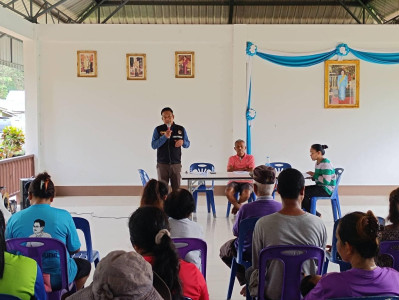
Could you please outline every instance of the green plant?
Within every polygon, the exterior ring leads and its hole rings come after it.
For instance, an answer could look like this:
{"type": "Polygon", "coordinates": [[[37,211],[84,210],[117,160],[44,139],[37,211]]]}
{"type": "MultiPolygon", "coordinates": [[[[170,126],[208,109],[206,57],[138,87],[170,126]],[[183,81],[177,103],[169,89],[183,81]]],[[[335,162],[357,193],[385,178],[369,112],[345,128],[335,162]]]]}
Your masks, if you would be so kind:
{"type": "Polygon", "coordinates": [[[8,158],[12,157],[18,152],[22,150],[22,146],[23,146],[25,142],[25,138],[24,134],[22,130],[18,128],[10,126],[6,126],[3,130],[1,136],[2,142],[0,145],[0,159],[8,158]]]}

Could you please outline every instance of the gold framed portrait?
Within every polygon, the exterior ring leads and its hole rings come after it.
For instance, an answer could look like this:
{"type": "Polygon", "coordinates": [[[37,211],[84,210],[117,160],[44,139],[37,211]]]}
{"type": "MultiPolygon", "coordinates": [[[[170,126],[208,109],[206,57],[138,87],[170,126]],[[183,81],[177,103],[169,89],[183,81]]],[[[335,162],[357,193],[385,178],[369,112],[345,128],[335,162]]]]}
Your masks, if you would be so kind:
{"type": "Polygon", "coordinates": [[[77,76],[80,77],[97,77],[97,51],[87,50],[83,50],[81,51],[77,51],[77,76]]]}
{"type": "Polygon", "coordinates": [[[194,51],[176,51],[175,54],[175,77],[178,78],[194,78],[195,74],[195,59],[194,55],[195,55],[194,51]]]}
{"type": "Polygon", "coordinates": [[[324,108],[359,108],[359,82],[360,64],[359,60],[348,60],[346,61],[325,61],[325,87],[324,108]]]}
{"type": "Polygon", "coordinates": [[[126,62],[127,80],[146,80],[146,54],[126,54],[126,62]]]}

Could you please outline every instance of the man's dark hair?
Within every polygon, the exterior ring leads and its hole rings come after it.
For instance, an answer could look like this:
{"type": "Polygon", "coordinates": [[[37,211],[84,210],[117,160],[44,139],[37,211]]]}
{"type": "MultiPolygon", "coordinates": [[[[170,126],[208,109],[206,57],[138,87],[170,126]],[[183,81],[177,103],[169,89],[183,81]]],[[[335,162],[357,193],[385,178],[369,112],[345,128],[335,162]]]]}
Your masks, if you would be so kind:
{"type": "Polygon", "coordinates": [[[295,199],[299,197],[300,191],[304,188],[305,182],[304,178],[301,172],[293,168],[289,168],[282,171],[278,177],[278,191],[282,199],[295,199]]]}
{"type": "Polygon", "coordinates": [[[35,223],[39,223],[40,227],[44,227],[45,225],[45,221],[41,219],[37,219],[33,222],[35,223]]]}
{"type": "Polygon", "coordinates": [[[172,113],[173,115],[173,111],[170,107],[166,107],[161,110],[161,116],[162,114],[162,113],[168,111],[172,113]]]}

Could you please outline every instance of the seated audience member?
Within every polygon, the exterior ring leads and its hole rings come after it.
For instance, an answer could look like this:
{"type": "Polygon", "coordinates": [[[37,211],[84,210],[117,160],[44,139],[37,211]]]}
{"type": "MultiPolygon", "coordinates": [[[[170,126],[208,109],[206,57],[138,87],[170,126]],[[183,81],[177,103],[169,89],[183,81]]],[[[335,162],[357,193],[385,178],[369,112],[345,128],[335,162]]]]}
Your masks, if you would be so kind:
{"type": "Polygon", "coordinates": [[[6,252],[5,231],[5,220],[2,212],[0,210],[0,294],[12,295],[18,297],[23,300],[32,300],[30,299],[46,300],[47,296],[45,290],[42,273],[40,268],[37,263],[33,259],[20,255],[16,255],[6,252]]]}
{"type": "Polygon", "coordinates": [[[316,285],[306,296],[303,300],[322,299],[328,299],[346,297],[375,296],[380,295],[399,295],[399,272],[391,268],[381,268],[375,265],[374,258],[379,252],[378,239],[379,225],[377,219],[370,210],[366,213],[360,212],[355,212],[345,215],[340,221],[336,231],[338,252],[344,261],[351,263],[352,269],[340,273],[336,272],[330,273],[315,279],[319,279],[316,285]]]}
{"type": "MultiPolygon", "coordinates": [[[[28,191],[28,197],[31,203],[31,206],[21,211],[14,214],[9,220],[6,230],[6,238],[38,237],[55,238],[65,243],[67,250],[71,253],[75,253],[79,251],[81,246],[74,222],[68,211],[61,209],[50,207],[55,195],[55,187],[49,174],[45,172],[37,175],[30,185],[28,191]]],[[[87,260],[79,258],[68,258],[68,272],[70,284],[74,280],[78,290],[82,288],[90,273],[91,265],[87,260]]],[[[61,283],[60,264],[58,256],[58,252],[56,252],[57,258],[45,258],[42,265],[44,274],[50,274],[51,287],[55,290],[59,289],[61,283]]]]}
{"type": "Polygon", "coordinates": [[[67,300],[113,299],[156,300],[164,300],[153,285],[153,274],[151,265],[143,259],[141,255],[135,252],[127,252],[120,250],[111,252],[100,261],[94,273],[93,281],[88,287],[84,288],[68,297],[67,300]]]}
{"type": "MultiPolygon", "coordinates": [[[[253,190],[252,180],[236,180],[228,182],[225,190],[225,194],[228,200],[233,206],[232,210],[232,214],[236,214],[240,208],[242,204],[248,200],[253,190]],[[240,193],[238,201],[235,196],[235,195],[238,191],[240,193]]],[[[227,172],[240,171],[252,171],[255,167],[255,162],[253,156],[245,152],[246,148],[244,140],[236,140],[234,148],[237,154],[229,158],[227,166],[227,172]]]]}
{"type": "MultiPolygon", "coordinates": [[[[274,168],[264,165],[260,165],[255,168],[251,174],[254,180],[254,191],[257,197],[256,201],[243,205],[238,212],[235,221],[233,228],[233,235],[238,238],[240,222],[246,219],[251,218],[260,217],[274,213],[282,209],[281,203],[274,200],[272,195],[275,187],[276,177],[276,172],[274,168]]],[[[231,267],[232,259],[237,256],[238,243],[238,239],[236,238],[226,242],[220,249],[220,257],[225,264],[229,267],[231,267]]],[[[245,260],[251,261],[252,253],[252,231],[244,242],[244,249],[243,256],[245,260]]],[[[237,266],[236,276],[241,286],[246,284],[245,275],[245,268],[241,265],[237,266]]]]}
{"type": "Polygon", "coordinates": [[[130,239],[133,246],[137,253],[141,254],[153,267],[153,271],[157,273],[170,289],[173,300],[180,300],[183,295],[194,300],[208,300],[209,296],[205,280],[202,274],[194,264],[179,259],[174,245],[170,237],[168,219],[165,213],[158,208],[149,206],[139,208],[133,213],[129,220],[129,225],[130,239]]]}
{"type": "Polygon", "coordinates": [[[159,208],[163,210],[164,204],[164,202],[169,192],[167,184],[165,182],[152,179],[147,182],[147,183],[144,188],[140,203],[140,207],[147,206],[154,206],[159,208]]]}
{"type": "MultiPolygon", "coordinates": [[[[195,202],[191,193],[187,190],[183,189],[179,189],[169,194],[164,204],[164,211],[169,217],[169,222],[171,238],[196,238],[203,239],[203,229],[201,225],[189,219],[195,208],[195,202]]],[[[200,251],[192,251],[186,255],[185,260],[195,264],[200,269],[201,266],[200,251]]]]}
{"type": "MultiPolygon", "coordinates": [[[[253,233],[252,252],[252,265],[253,271],[250,277],[250,291],[252,296],[257,295],[258,281],[259,254],[262,249],[269,246],[282,245],[311,245],[325,248],[327,236],[325,226],[322,220],[318,217],[301,210],[301,203],[304,197],[305,183],[302,173],[295,169],[291,168],[282,171],[278,178],[278,191],[282,199],[282,208],[279,212],[265,216],[258,220],[253,233]]],[[[279,261],[274,260],[269,263],[267,270],[266,277],[267,282],[265,290],[266,299],[280,299],[283,279],[283,267],[279,261]]],[[[314,262],[308,261],[303,264],[303,272],[306,274],[316,274],[316,267],[314,262]]],[[[247,273],[251,273],[250,268],[247,273]]]]}
{"type": "MultiPolygon", "coordinates": [[[[381,241],[399,241],[399,187],[390,193],[389,200],[389,214],[387,218],[392,224],[385,226],[383,231],[381,233],[381,241]]],[[[387,255],[380,255],[377,259],[377,265],[381,267],[391,267],[393,264],[392,258],[387,255]]]]}

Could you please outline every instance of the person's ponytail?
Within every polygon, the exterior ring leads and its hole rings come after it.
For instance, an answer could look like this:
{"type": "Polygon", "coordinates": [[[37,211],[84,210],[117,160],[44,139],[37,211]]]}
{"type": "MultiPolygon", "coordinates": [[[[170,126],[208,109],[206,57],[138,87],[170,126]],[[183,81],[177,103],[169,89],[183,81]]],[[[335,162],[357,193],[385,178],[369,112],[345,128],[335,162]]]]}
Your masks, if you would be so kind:
{"type": "Polygon", "coordinates": [[[162,210],[153,206],[145,206],[137,209],[131,216],[129,220],[129,225],[130,239],[133,246],[138,248],[143,255],[153,257],[152,265],[153,269],[167,285],[171,292],[173,300],[180,300],[182,296],[182,289],[179,277],[179,259],[174,244],[170,237],[168,218],[162,210]]]}
{"type": "Polygon", "coordinates": [[[176,249],[171,239],[168,234],[164,234],[160,239],[159,244],[156,243],[152,251],[155,257],[155,261],[153,266],[153,270],[163,279],[171,290],[173,299],[181,299],[182,291],[181,285],[179,277],[179,259],[177,254],[176,249]]]}

